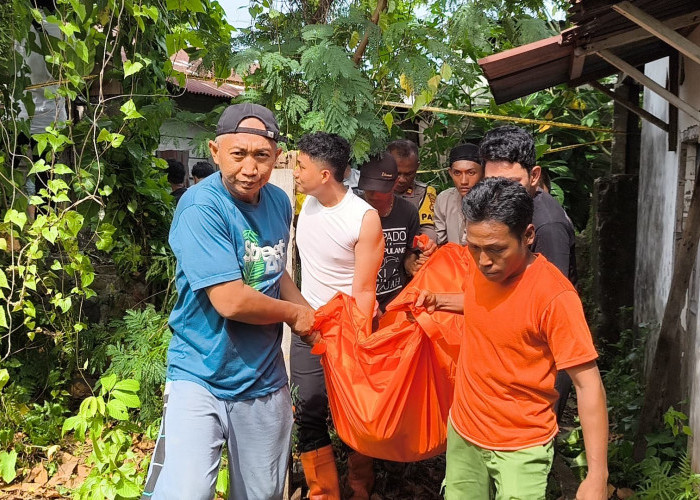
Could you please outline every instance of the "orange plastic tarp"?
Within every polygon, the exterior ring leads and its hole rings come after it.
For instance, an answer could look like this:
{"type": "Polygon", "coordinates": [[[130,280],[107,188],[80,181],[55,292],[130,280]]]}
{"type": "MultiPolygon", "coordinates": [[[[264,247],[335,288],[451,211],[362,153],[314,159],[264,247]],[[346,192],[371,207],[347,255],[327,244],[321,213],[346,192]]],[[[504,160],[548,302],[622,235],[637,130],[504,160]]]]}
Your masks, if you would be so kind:
{"type": "Polygon", "coordinates": [[[377,331],[371,333],[371,322],[359,312],[352,297],[340,293],[316,312],[316,327],[321,333],[322,341],[311,351],[321,355],[330,406],[336,431],[345,443],[363,454],[377,458],[404,462],[422,460],[443,452],[446,446],[446,423],[454,392],[454,376],[464,316],[439,311],[429,315],[423,311],[412,311],[416,321],[410,322],[406,317],[420,289],[446,293],[462,292],[462,279],[466,271],[464,248],[454,244],[448,244],[436,251],[404,290],[390,303],[377,331]]]}

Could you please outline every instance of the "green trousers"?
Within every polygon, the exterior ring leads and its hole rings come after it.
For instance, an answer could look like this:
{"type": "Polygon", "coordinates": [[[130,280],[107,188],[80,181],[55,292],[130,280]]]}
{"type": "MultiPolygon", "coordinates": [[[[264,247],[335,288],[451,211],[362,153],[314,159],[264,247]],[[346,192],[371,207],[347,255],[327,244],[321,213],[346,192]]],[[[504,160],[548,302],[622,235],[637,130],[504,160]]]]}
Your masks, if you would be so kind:
{"type": "Polygon", "coordinates": [[[466,440],[457,433],[449,421],[448,429],[446,463],[445,500],[537,500],[544,499],[547,485],[547,478],[553,461],[553,442],[543,445],[515,451],[494,451],[481,448],[466,440]]]}

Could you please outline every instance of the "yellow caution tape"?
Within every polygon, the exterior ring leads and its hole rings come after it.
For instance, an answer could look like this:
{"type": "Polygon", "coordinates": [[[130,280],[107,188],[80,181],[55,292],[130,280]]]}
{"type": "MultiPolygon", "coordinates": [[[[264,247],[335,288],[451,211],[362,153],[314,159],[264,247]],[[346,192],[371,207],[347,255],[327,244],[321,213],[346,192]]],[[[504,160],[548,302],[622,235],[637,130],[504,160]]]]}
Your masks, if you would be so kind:
{"type": "MultiPolygon", "coordinates": [[[[589,127],[575,124],[545,120],[533,119],[503,115],[497,115],[444,108],[428,106],[421,106],[419,110],[428,112],[450,114],[478,118],[513,122],[516,123],[537,125],[588,131],[604,133],[617,133],[612,129],[607,128],[589,127]]],[[[380,104],[389,107],[397,107],[407,109],[412,109],[413,105],[399,102],[385,101],[380,104]]]]}
{"type": "MultiPolygon", "coordinates": [[[[210,78],[193,75],[186,75],[186,80],[194,80],[218,84],[226,84],[243,87],[244,83],[222,78],[210,78]]],[[[55,86],[64,84],[66,81],[61,80],[57,81],[51,81],[29,85],[25,87],[25,90],[33,90],[45,87],[55,86]]],[[[96,78],[100,75],[95,75],[91,74],[83,77],[84,81],[88,81],[96,78]]]]}
{"type": "Polygon", "coordinates": [[[605,139],[601,140],[583,143],[574,144],[566,146],[550,149],[544,152],[543,155],[574,149],[581,147],[598,144],[609,142],[611,142],[611,139],[605,139]]]}
{"type": "MultiPolygon", "coordinates": [[[[25,90],[33,90],[46,87],[61,85],[67,82],[59,79],[59,81],[52,81],[34,84],[25,87],[25,90]]],[[[98,77],[100,75],[88,75],[82,78],[87,81],[88,81],[98,77]]]]}

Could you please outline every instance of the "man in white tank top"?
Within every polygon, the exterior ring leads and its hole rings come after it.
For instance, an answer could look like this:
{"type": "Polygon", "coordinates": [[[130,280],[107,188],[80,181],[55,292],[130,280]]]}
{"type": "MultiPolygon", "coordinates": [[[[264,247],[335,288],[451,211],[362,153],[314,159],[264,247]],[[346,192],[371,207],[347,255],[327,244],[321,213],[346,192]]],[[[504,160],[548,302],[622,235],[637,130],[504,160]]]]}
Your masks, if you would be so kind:
{"type": "MultiPolygon", "coordinates": [[[[343,185],[344,172],[349,162],[350,147],[347,141],[338,135],[319,132],[302,137],[298,143],[299,155],[294,174],[297,190],[307,195],[298,218],[296,237],[302,268],[301,293],[314,309],[326,304],[339,290],[354,297],[359,308],[369,317],[374,315],[376,279],[383,259],[384,241],[379,215],[371,206],[343,185]]],[[[291,377],[293,386],[297,386],[295,408],[299,447],[310,498],[341,499],[338,478],[327,424],[328,404],[320,357],[312,354],[308,345],[293,338],[291,354],[291,377]]],[[[348,481],[355,499],[368,498],[374,481],[372,458],[350,452],[348,459],[348,481]]]]}

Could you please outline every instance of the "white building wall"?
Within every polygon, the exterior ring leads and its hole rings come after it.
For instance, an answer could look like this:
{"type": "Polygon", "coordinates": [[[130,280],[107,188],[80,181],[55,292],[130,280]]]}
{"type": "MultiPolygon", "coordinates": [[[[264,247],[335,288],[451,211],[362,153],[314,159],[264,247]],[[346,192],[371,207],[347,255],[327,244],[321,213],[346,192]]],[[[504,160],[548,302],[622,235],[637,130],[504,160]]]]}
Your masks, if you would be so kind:
{"type": "MultiPolygon", "coordinates": [[[[660,323],[668,294],[672,274],[674,238],[675,206],[678,170],[676,153],[668,151],[667,133],[646,121],[642,121],[640,165],[636,268],[635,283],[635,318],[637,322],[660,323]]],[[[643,98],[644,108],[664,121],[668,120],[668,103],[645,87],[643,98]]],[[[646,65],[645,74],[665,87],[668,74],[669,60],[665,58],[646,65]]]]}
{"type": "MultiPolygon", "coordinates": [[[[661,323],[671,283],[675,245],[676,205],[678,184],[680,141],[683,131],[698,123],[680,110],[678,119],[679,141],[675,152],[668,151],[668,138],[666,133],[648,122],[642,120],[642,126],[636,264],[635,283],[635,319],[639,322],[661,323]]],[[[694,335],[700,328],[700,314],[689,315],[687,307],[683,314],[682,322],[689,336],[688,354],[690,425],[695,433],[700,433],[700,363],[695,360],[700,357],[700,335],[694,335]]],[[[681,64],[682,73],[679,97],[692,105],[696,109],[700,109],[700,65],[685,57],[681,64]]],[[[645,87],[644,94],[644,108],[663,120],[668,122],[668,103],[645,87]]],[[[665,87],[667,81],[669,62],[667,58],[646,65],[644,73],[665,87]]],[[[700,439],[691,439],[690,451],[695,469],[700,471],[700,439]]],[[[690,293],[694,298],[700,296],[700,280],[692,279],[690,293]]],[[[687,38],[700,45],[700,27],[687,38]]],[[[700,272],[699,259],[696,259],[696,270],[700,272]]]]}
{"type": "Polygon", "coordinates": [[[207,130],[200,127],[173,119],[169,119],[164,122],[160,129],[161,137],[161,141],[158,150],[189,150],[188,171],[191,171],[191,167],[196,163],[200,161],[209,161],[213,166],[214,164],[208,152],[204,151],[197,151],[195,148],[196,145],[194,139],[207,130]]]}

